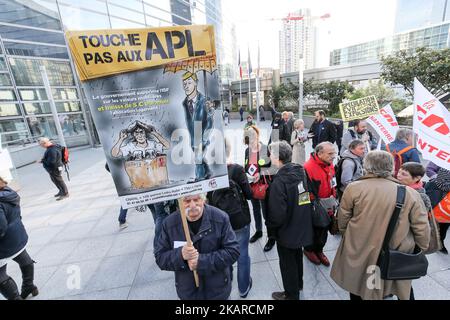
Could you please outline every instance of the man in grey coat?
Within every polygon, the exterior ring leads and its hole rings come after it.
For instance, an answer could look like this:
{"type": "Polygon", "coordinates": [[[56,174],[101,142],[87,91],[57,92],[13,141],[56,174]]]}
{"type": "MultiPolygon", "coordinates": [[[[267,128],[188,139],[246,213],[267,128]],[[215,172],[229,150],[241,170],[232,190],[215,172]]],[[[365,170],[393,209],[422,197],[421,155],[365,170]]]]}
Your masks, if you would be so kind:
{"type": "Polygon", "coordinates": [[[353,120],[353,128],[349,128],[342,136],[342,142],[340,151],[340,155],[343,156],[344,152],[348,149],[351,142],[355,140],[361,140],[364,142],[366,150],[365,149],[365,154],[377,148],[377,140],[367,128],[367,122],[364,120],[353,120]]]}
{"type": "Polygon", "coordinates": [[[344,192],[345,188],[352,182],[363,176],[363,160],[365,153],[365,143],[361,140],[354,140],[349,144],[349,148],[343,153],[342,157],[340,187],[340,192],[344,192]]]}

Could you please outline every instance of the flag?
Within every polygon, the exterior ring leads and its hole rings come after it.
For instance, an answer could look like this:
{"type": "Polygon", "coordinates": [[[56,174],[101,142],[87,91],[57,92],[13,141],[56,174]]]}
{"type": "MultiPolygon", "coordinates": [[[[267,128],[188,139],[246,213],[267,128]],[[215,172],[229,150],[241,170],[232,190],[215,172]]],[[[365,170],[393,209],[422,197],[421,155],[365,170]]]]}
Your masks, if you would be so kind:
{"type": "Polygon", "coordinates": [[[250,56],[250,51],[248,47],[248,74],[249,78],[251,77],[252,69],[251,61],[250,56]]]}
{"type": "Polygon", "coordinates": [[[414,81],[414,110],[413,127],[414,131],[417,135],[417,148],[422,154],[423,158],[431,161],[437,165],[450,171],[450,113],[439,100],[435,97],[415,78],[414,81]]]}
{"type": "Polygon", "coordinates": [[[394,113],[392,109],[390,103],[380,110],[380,114],[370,116],[367,121],[376,131],[380,136],[385,143],[388,144],[394,141],[397,132],[399,128],[399,126],[394,113]]]}
{"type": "Polygon", "coordinates": [[[242,81],[242,69],[240,55],[240,51],[239,49],[238,61],[238,65],[239,69],[240,78],[242,81]]]}

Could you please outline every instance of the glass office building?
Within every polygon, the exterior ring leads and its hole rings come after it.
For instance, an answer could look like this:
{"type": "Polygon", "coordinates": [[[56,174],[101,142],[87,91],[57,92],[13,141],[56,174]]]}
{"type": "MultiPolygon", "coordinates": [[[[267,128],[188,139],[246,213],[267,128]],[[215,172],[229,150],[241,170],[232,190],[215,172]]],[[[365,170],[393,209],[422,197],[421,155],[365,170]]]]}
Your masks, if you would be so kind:
{"type": "Polygon", "coordinates": [[[397,0],[397,4],[395,21],[394,34],[408,31],[414,29],[422,28],[448,21],[450,21],[450,0],[397,0]]]}
{"type": "Polygon", "coordinates": [[[449,33],[450,22],[436,25],[429,27],[398,34],[390,37],[355,45],[341,49],[333,50],[330,55],[330,66],[359,63],[374,61],[379,61],[382,56],[388,55],[400,50],[414,51],[416,48],[423,47],[438,49],[446,48],[450,47],[450,31],[449,33]]]}
{"type": "Polygon", "coordinates": [[[233,60],[236,55],[234,47],[236,42],[229,36],[232,32],[232,24],[222,18],[221,0],[46,0],[0,0],[0,133],[3,146],[23,145],[34,141],[41,136],[57,138],[56,127],[51,112],[49,98],[46,93],[39,66],[46,66],[52,94],[58,113],[58,117],[68,146],[75,146],[98,143],[98,139],[69,54],[64,35],[64,30],[155,27],[188,24],[214,24],[216,29],[219,70],[222,83],[226,84],[234,75],[233,60]]]}

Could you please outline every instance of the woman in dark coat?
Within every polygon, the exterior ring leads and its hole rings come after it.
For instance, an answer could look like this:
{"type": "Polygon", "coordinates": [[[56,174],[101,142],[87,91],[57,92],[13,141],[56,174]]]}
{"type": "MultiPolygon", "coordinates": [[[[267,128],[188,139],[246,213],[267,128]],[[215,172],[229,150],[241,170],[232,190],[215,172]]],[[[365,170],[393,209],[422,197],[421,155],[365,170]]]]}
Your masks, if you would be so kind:
{"type": "Polygon", "coordinates": [[[33,284],[34,276],[34,262],[28,254],[25,248],[28,240],[28,236],[21,220],[20,197],[16,192],[7,186],[7,182],[0,177],[0,292],[7,300],[21,300],[26,298],[31,294],[34,296],[38,295],[38,288],[33,284]],[[6,272],[8,262],[12,260],[19,264],[22,274],[22,289],[20,295],[16,283],[6,272]]]}

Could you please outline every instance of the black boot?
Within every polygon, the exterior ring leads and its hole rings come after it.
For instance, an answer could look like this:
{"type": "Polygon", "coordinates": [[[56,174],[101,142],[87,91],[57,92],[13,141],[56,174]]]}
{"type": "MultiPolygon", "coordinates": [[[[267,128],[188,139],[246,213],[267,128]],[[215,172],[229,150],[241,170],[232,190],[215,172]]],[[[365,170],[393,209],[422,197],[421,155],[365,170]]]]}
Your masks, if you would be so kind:
{"type": "Polygon", "coordinates": [[[8,300],[22,300],[21,296],[19,295],[18,288],[14,280],[10,277],[8,279],[0,284],[0,293],[8,300]]]}
{"type": "Polygon", "coordinates": [[[33,297],[38,295],[39,292],[37,287],[35,286],[33,282],[34,278],[34,262],[28,265],[20,267],[22,274],[22,280],[23,278],[21,294],[22,299],[26,299],[31,293],[33,297]]]}

